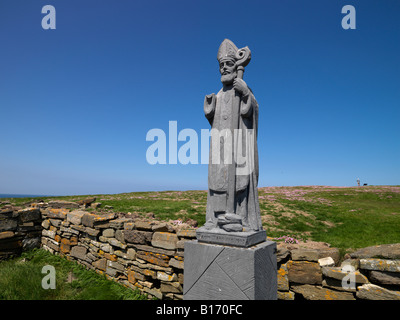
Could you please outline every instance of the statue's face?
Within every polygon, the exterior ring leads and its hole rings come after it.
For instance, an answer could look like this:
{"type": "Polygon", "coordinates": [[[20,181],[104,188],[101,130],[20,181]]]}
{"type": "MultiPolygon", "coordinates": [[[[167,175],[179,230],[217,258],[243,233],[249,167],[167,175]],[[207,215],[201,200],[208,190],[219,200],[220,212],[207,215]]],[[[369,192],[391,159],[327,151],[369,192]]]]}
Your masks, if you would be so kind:
{"type": "Polygon", "coordinates": [[[221,82],[226,85],[233,83],[233,80],[236,78],[237,74],[236,65],[234,61],[229,59],[225,60],[221,60],[219,65],[220,69],[221,77],[221,82]]]}

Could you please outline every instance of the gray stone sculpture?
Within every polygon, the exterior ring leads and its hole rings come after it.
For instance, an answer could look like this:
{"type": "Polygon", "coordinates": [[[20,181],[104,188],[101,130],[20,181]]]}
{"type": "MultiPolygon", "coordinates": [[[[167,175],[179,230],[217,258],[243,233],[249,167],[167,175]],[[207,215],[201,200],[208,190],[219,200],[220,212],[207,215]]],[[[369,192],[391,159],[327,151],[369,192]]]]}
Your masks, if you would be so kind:
{"type": "Polygon", "coordinates": [[[216,94],[206,95],[204,103],[204,109],[205,115],[212,127],[211,132],[210,152],[208,178],[208,193],[205,225],[197,230],[197,240],[204,242],[247,247],[266,240],[266,234],[262,227],[258,198],[258,159],[257,140],[258,118],[258,104],[251,90],[243,79],[244,67],[250,62],[251,53],[248,47],[238,49],[232,41],[225,39],[220,45],[217,56],[221,75],[222,89],[216,94]]]}
{"type": "Polygon", "coordinates": [[[262,227],[258,198],[257,184],[258,180],[257,130],[258,124],[258,104],[252,92],[242,78],[244,69],[250,60],[250,51],[247,47],[239,50],[230,40],[224,39],[218,51],[218,58],[223,88],[216,94],[207,95],[204,104],[205,114],[212,127],[211,136],[208,181],[209,185],[206,214],[206,224],[196,231],[197,240],[184,242],[184,300],[277,300],[277,273],[276,242],[266,241],[266,233],[262,227]]]}

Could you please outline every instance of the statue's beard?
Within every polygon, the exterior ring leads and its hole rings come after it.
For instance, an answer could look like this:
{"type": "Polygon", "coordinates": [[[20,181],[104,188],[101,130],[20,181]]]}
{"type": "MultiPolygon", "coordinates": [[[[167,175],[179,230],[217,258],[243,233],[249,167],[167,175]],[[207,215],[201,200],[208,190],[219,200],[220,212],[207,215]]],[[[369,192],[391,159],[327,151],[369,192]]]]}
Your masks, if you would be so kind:
{"type": "Polygon", "coordinates": [[[228,74],[222,75],[221,76],[221,81],[224,85],[228,85],[232,84],[234,80],[237,76],[237,73],[235,72],[233,72],[228,74]]]}

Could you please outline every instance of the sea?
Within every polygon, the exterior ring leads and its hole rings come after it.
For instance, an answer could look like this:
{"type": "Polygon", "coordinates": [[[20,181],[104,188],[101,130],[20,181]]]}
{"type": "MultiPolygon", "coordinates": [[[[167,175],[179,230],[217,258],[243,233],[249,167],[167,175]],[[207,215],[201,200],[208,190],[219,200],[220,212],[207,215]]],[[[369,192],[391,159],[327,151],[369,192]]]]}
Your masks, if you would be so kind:
{"type": "Polygon", "coordinates": [[[0,194],[0,198],[33,198],[48,197],[52,197],[49,195],[37,195],[19,194],[0,194]]]}

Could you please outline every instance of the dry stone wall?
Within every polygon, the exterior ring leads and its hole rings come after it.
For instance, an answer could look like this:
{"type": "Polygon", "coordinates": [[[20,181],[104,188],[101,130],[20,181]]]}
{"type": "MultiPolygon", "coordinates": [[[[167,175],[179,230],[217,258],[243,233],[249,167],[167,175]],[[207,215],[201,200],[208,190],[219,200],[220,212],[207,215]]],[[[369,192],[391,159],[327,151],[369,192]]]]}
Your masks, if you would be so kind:
{"type": "Polygon", "coordinates": [[[278,299],[289,300],[299,299],[314,300],[356,300],[360,299],[373,300],[400,300],[400,244],[392,244],[375,246],[361,249],[345,256],[341,262],[338,248],[330,248],[328,244],[312,243],[296,245],[279,244],[277,253],[278,263],[278,299]]]}
{"type": "Polygon", "coordinates": [[[17,208],[7,204],[4,204],[0,209],[0,260],[7,259],[13,256],[21,254],[22,251],[40,247],[42,231],[41,222],[42,224],[41,211],[37,208],[17,208]]]}
{"type": "MultiPolygon", "coordinates": [[[[19,208],[3,204],[0,208],[0,260],[19,254],[23,251],[39,247],[77,262],[113,280],[133,289],[137,288],[150,297],[161,299],[183,299],[184,242],[195,239],[196,229],[188,225],[179,225],[150,218],[123,215],[107,211],[100,213],[89,212],[87,208],[99,208],[100,204],[94,203],[95,199],[87,199],[79,203],[63,201],[51,201],[47,203],[32,203],[28,208],[19,208]]],[[[340,259],[339,250],[324,243],[309,242],[298,244],[288,244],[280,242],[277,246],[277,255],[278,299],[285,300],[305,299],[310,300],[400,300],[400,244],[379,245],[358,250],[340,259]]]]}
{"type": "Polygon", "coordinates": [[[195,238],[195,229],[183,226],[178,227],[168,223],[150,219],[120,217],[114,213],[95,214],[79,209],[71,211],[64,208],[47,208],[42,210],[43,223],[42,240],[42,247],[50,252],[62,255],[81,264],[101,274],[105,274],[109,279],[117,281],[133,289],[137,288],[151,297],[155,297],[159,299],[182,299],[183,275],[183,247],[184,241],[195,238]]]}

